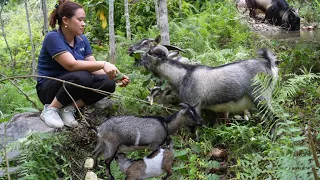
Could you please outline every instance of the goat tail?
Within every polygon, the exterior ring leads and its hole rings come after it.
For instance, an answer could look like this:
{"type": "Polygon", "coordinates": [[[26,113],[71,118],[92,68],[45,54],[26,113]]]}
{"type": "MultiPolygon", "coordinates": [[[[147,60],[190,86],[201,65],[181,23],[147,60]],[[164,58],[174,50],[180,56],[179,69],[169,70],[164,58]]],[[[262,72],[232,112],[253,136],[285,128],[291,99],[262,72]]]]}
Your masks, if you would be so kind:
{"type": "Polygon", "coordinates": [[[260,55],[260,56],[268,61],[269,68],[271,69],[277,66],[277,62],[278,62],[276,58],[272,52],[268,49],[267,48],[263,48],[259,50],[258,50],[257,54],[260,55]]]}

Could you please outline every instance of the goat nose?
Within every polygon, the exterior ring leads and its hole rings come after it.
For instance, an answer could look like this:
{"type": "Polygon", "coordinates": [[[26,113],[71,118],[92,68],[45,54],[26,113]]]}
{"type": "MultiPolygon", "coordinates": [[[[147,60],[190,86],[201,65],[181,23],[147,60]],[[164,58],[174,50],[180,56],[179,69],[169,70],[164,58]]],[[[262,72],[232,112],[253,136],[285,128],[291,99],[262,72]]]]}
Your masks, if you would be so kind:
{"type": "Polygon", "coordinates": [[[134,48],[130,47],[128,49],[128,54],[131,56],[133,53],[133,49],[134,48]]]}

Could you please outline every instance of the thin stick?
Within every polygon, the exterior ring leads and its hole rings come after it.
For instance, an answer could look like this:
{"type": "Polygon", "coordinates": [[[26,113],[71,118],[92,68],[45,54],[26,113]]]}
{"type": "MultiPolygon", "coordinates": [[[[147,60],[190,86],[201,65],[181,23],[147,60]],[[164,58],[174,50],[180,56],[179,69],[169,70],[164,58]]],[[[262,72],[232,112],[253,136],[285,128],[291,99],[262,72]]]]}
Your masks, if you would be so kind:
{"type": "Polygon", "coordinates": [[[6,135],[7,123],[4,127],[4,140],[3,138],[4,146],[4,152],[6,163],[6,170],[8,178],[8,180],[10,180],[11,179],[9,171],[9,166],[10,168],[9,163],[9,161],[7,156],[6,145],[6,135]]]}
{"type": "MultiPolygon", "coordinates": [[[[6,163],[6,171],[8,178],[8,180],[11,180],[9,169],[10,168],[9,161],[7,156],[6,145],[6,133],[7,125],[8,127],[11,123],[12,122],[16,120],[16,119],[20,117],[21,116],[13,116],[15,117],[11,118],[11,120],[6,123],[4,127],[4,131],[3,146],[0,142],[0,146],[3,147],[4,151],[4,155],[6,163]]],[[[0,110],[1,114],[3,113],[0,110]]]]}
{"type": "Polygon", "coordinates": [[[308,124],[308,135],[309,143],[313,157],[315,161],[316,166],[319,167],[320,167],[319,159],[318,159],[314,143],[312,139],[310,124],[308,124]]]}
{"type": "Polygon", "coordinates": [[[89,123],[88,123],[83,115],[80,111],[78,106],[75,101],[72,97],[68,91],[65,86],[65,83],[63,83],[63,87],[66,92],[69,96],[75,105],[77,110],[86,124],[86,125],[90,127],[89,123]]]}
{"type": "Polygon", "coordinates": [[[315,167],[312,167],[312,169],[315,180],[319,180],[319,178],[316,170],[315,167]]]}
{"type": "MultiPolygon", "coordinates": [[[[62,82],[63,83],[74,85],[74,86],[82,88],[93,91],[97,93],[105,95],[105,96],[110,95],[114,97],[120,97],[122,96],[112,93],[101,90],[96,89],[87,87],[63,80],[51,77],[46,76],[30,75],[25,75],[23,76],[17,76],[7,77],[3,79],[0,80],[0,82],[12,79],[21,78],[31,78],[38,77],[42,78],[51,79],[62,82]]],[[[125,97],[132,100],[149,104],[149,102],[148,101],[140,100],[142,99],[131,98],[125,97]]],[[[163,106],[158,104],[154,104],[154,105],[159,107],[168,109],[173,111],[177,111],[179,110],[163,106]]]]}

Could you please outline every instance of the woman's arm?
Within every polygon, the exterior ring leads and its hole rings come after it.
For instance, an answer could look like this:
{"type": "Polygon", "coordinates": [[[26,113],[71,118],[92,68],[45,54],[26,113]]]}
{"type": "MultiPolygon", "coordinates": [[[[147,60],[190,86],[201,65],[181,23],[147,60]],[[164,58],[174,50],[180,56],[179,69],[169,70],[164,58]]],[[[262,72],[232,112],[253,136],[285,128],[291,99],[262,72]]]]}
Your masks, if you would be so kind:
{"type": "Polygon", "coordinates": [[[109,77],[110,79],[114,79],[116,75],[119,71],[113,64],[103,61],[95,61],[94,57],[92,56],[87,57],[84,61],[80,60],[76,60],[70,52],[65,52],[54,57],[55,60],[66,69],[69,71],[80,71],[82,70],[90,72],[95,72],[102,73],[98,70],[103,70],[109,77]]]}
{"type": "MultiPolygon", "coordinates": [[[[92,73],[90,74],[97,75],[106,74],[101,68],[100,70],[90,72],[92,73]]],[[[91,56],[86,57],[85,60],[88,61],[96,61],[95,57],[91,55],[91,56]]]]}
{"type": "MultiPolygon", "coordinates": [[[[130,81],[128,76],[124,75],[122,75],[124,76],[120,79],[116,81],[121,84],[119,85],[122,87],[124,87],[128,85],[130,81]]],[[[99,70],[91,72],[93,75],[106,74],[103,70],[99,70]]],[[[87,61],[95,61],[97,60],[93,57],[95,56],[89,56],[84,59],[87,61]]],[[[119,70],[118,73],[120,73],[119,70]]]]}

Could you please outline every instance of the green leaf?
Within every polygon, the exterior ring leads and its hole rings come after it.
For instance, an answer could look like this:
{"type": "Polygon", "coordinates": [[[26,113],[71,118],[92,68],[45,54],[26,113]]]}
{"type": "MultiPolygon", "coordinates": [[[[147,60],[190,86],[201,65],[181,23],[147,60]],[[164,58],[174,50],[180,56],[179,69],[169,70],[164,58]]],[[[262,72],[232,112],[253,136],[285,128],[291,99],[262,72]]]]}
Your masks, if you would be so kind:
{"type": "Polygon", "coordinates": [[[292,141],[296,142],[297,141],[301,141],[307,138],[303,136],[297,136],[299,137],[294,137],[293,136],[292,141]]]}
{"type": "Polygon", "coordinates": [[[147,87],[149,85],[150,81],[150,79],[146,80],[145,80],[142,85],[142,87],[147,87]]]}
{"type": "Polygon", "coordinates": [[[145,51],[138,50],[134,52],[133,53],[133,57],[136,59],[141,59],[143,53],[144,55],[145,51]]]}
{"type": "Polygon", "coordinates": [[[185,156],[189,151],[189,149],[185,149],[180,151],[175,151],[174,155],[175,153],[175,157],[185,156]]]}

